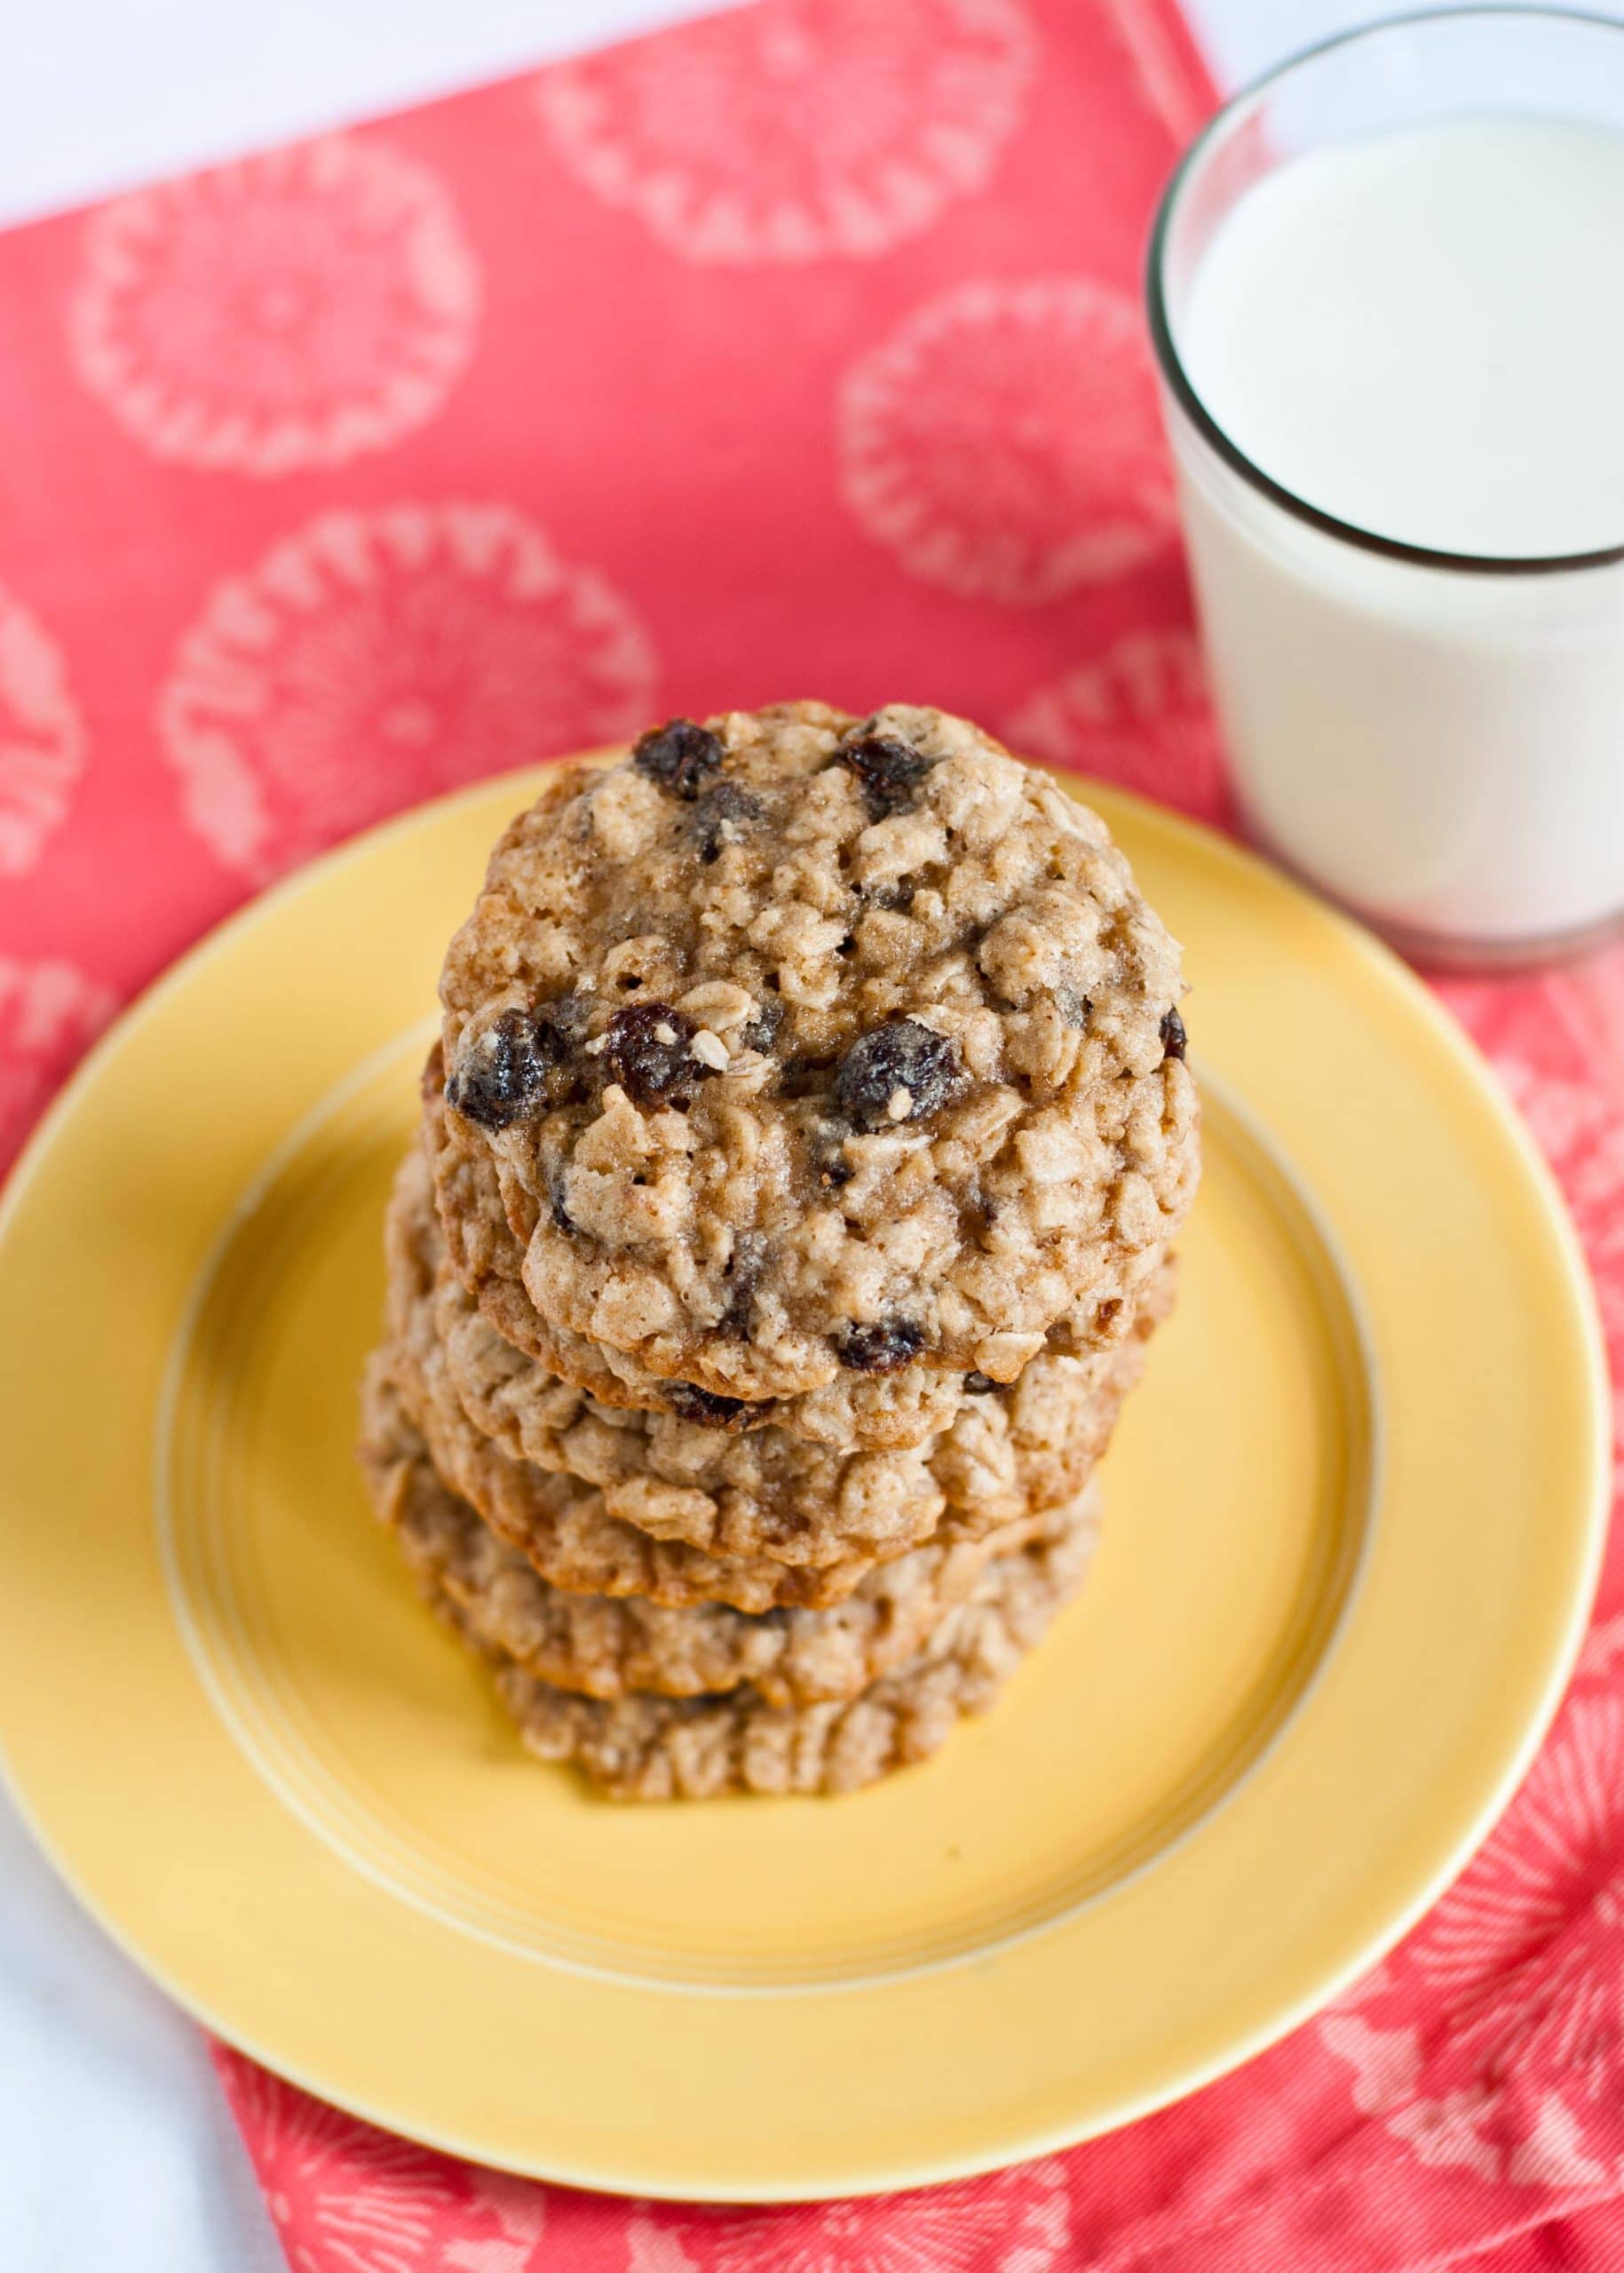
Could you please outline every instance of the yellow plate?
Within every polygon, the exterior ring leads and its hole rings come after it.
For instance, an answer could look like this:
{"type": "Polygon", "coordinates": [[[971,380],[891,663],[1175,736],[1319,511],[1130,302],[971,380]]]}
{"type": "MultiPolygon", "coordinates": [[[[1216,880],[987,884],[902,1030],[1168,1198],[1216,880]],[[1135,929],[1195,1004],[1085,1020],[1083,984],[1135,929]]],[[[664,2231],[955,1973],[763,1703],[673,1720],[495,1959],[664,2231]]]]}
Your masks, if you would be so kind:
{"type": "Polygon", "coordinates": [[[301,875],[222,931],[147,997],[82,1071],[17,1172],[0,1226],[0,1422],[6,1570],[0,1593],[0,1735],[20,1801],[81,1897],[137,1959],[220,2033],[331,2101],[489,2163],[595,2186],[686,2198],[787,2198],[913,2185],[1016,2159],[1122,2122],[1232,2065],[1296,2022],[1395,1937],[1458,1867],[1509,1794],[1552,1710],[1582,1626],[1601,1535],[1605,1453],[1602,1358],[1582,1268],[1548,1178],[1473,1057],[1422,988],[1366,937],[1224,842],[1118,794],[1091,791],[1189,954],[1190,1023],[1208,1102],[1208,1176],[1186,1242],[1184,1294],[1106,1466],[1106,1540],[1091,1583],[996,1711],[928,1765],[854,1798],[618,1809],[520,1753],[479,1673],[418,1608],[353,1473],[355,1378],[380,1303],[379,1210],[407,1134],[440,950],[471,899],[488,843],[534,784],[514,779],[412,815],[301,875]]]}

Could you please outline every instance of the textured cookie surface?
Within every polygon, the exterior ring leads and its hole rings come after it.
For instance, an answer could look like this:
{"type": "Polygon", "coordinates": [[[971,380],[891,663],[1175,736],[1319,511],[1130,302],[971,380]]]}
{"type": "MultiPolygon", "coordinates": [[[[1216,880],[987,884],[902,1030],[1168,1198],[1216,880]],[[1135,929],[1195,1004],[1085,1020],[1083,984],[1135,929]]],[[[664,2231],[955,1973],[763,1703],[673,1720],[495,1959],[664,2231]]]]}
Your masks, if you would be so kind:
{"type": "Polygon", "coordinates": [[[443,1065],[437,1048],[424,1074],[423,1144],[432,1166],[437,1208],[451,1267],[495,1332],[553,1374],[587,1390],[603,1406],[633,1411],[703,1411],[743,1430],[768,1420],[812,1441],[843,1449],[857,1445],[891,1448],[916,1445],[949,1425],[961,1399],[963,1377],[920,1361],[883,1374],[844,1368],[820,1387],[785,1397],[749,1402],[701,1389],[697,1383],[653,1374],[636,1358],[558,1326],[537,1311],[522,1280],[525,1248],[510,1226],[493,1162],[459,1150],[451,1140],[443,1107],[443,1065]]]}
{"type": "Polygon", "coordinates": [[[676,1698],[731,1691],[747,1683],[766,1704],[787,1708],[850,1699],[920,1650],[949,1612],[972,1592],[988,1562],[1039,1537],[1054,1537],[1084,1519],[1077,1509],[1050,1510],[972,1542],[923,1547],[873,1572],[847,1603],[833,1610],[776,1612],[753,1617],[717,1604],[672,1610],[638,1599],[571,1595],[552,1588],[440,1482],[422,1440],[399,1410],[373,1414],[378,1430],[363,1440],[362,1453],[377,1511],[390,1525],[420,1581],[454,1601],[473,1638],[541,1681],[590,1698],[617,1699],[634,1690],[676,1698]]]}
{"type": "Polygon", "coordinates": [[[789,1565],[766,1558],[713,1556],[677,1540],[660,1539],[608,1512],[601,1492],[575,1479],[517,1462],[464,1427],[455,1397],[432,1351],[396,1338],[386,1342],[370,1361],[363,1387],[364,1432],[370,1441],[386,1437],[392,1414],[403,1414],[422,1437],[438,1473],[457,1496],[470,1502],[500,1539],[519,1550],[547,1582],[566,1593],[643,1597],[669,1608],[715,1603],[753,1613],[797,1606],[824,1608],[846,1600],[874,1566],[874,1557],[854,1556],[820,1567],[789,1565]]]}
{"type": "Polygon", "coordinates": [[[1121,1400],[1142,1372],[1146,1339],[1171,1304],[1173,1265],[1165,1262],[1141,1300],[1132,1334],[1111,1350],[1086,1359],[1039,1355],[1010,1388],[986,1382],[962,1390],[948,1426],[917,1448],[842,1451],[795,1436],[772,1422],[748,1430],[680,1415],[616,1409],[551,1374],[497,1334],[445,1261],[425,1165],[416,1150],[402,1165],[388,1220],[389,1268],[401,1320],[428,1304],[433,1315],[407,1333],[433,1334],[468,1423],[513,1458],[598,1485],[607,1510],[660,1537],[683,1540],[710,1553],[820,1564],[858,1555],[893,1556],[928,1536],[947,1507],[990,1526],[1060,1502],[1078,1491],[1107,1444],[1121,1400]]]}
{"type": "Polygon", "coordinates": [[[1177,954],[1098,819],[963,720],[895,706],[860,722],[812,703],[659,729],[618,765],[561,768],[497,845],[476,911],[453,943],[442,978],[448,1129],[456,1144],[494,1165],[530,1298],[549,1325],[635,1359],[646,1374],[748,1400],[784,1397],[918,1365],[1009,1381],[1042,1346],[1089,1351],[1125,1332],[1137,1293],[1183,1216],[1196,1176],[1196,1111],[1184,1051],[1177,954]]]}
{"type": "MultiPolygon", "coordinates": [[[[388,1338],[380,1361],[446,1480],[544,1575],[567,1591],[646,1594],[669,1606],[716,1599],[751,1612],[772,1606],[823,1607],[845,1599],[875,1562],[893,1560],[930,1534],[966,1541],[1077,1493],[1108,1441],[1122,1398],[1142,1369],[1149,1316],[1139,1334],[1091,1361],[1036,1361],[1012,1390],[963,1393],[955,1423],[915,1452],[836,1454],[769,1426],[741,1435],[672,1417],[620,1413],[540,1374],[493,1334],[438,1261],[437,1219],[421,1200],[421,1168],[408,1158],[389,1212],[388,1338]]],[[[1169,1265],[1152,1290],[1170,1295],[1169,1265]]]]}
{"type": "Polygon", "coordinates": [[[585,1698],[535,1677],[505,1652],[480,1641],[450,1594],[429,1590],[438,1610],[493,1667],[500,1690],[526,1743],[545,1761],[572,1763],[616,1799],[714,1798],[732,1794],[830,1794],[852,1791],[936,1752],[965,1716],[985,1711],[1084,1578],[1093,1548],[1095,1512],[1089,1493],[1069,1527],[987,1563],[970,1599],[947,1615],[926,1647],[849,1701],[775,1707],[750,1685],[723,1696],[678,1699],[634,1693],[611,1701],[585,1698]]]}

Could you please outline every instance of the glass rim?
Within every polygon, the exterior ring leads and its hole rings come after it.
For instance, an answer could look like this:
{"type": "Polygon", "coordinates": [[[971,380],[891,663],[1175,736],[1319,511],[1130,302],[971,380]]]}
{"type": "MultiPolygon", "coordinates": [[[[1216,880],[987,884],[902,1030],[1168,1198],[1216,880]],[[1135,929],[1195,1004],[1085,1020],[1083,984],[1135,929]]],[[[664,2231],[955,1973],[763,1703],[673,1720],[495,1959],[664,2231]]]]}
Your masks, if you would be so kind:
{"type": "Polygon", "coordinates": [[[1511,4],[1422,8],[1356,27],[1299,50],[1236,91],[1206,123],[1180,159],[1158,204],[1149,243],[1145,279],[1150,336],[1161,374],[1176,404],[1208,447],[1245,482],[1301,522],[1368,552],[1426,568],[1482,575],[1517,576],[1569,573],[1624,562],[1624,543],[1578,552],[1521,555],[1465,552],[1421,545],[1382,535],[1317,507],[1264,471],[1234,441],[1203,404],[1184,368],[1174,338],[1162,275],[1174,216],[1182,194],[1222,131],[1271,87],[1335,51],[1423,25],[1510,20],[1577,25],[1624,36],[1624,20],[1582,9],[1517,3],[1511,4]]]}

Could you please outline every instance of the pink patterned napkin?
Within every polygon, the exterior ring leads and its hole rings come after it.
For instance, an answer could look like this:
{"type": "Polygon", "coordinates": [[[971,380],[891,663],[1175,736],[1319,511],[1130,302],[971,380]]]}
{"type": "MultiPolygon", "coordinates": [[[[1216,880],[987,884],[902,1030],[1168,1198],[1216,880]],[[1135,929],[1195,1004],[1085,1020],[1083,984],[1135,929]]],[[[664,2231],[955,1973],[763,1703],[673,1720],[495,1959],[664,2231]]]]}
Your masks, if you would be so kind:
{"type": "MultiPolygon", "coordinates": [[[[9,446],[0,544],[0,1144],[5,1153],[116,1005],[256,885],[378,815],[465,779],[622,733],[659,715],[816,691],[855,709],[901,693],[973,712],[1027,749],[1224,820],[1222,764],[1195,656],[1137,296],[1141,242],[1156,189],[1212,97],[1169,0],[764,0],[757,7],[0,239],[0,428],[9,446]]],[[[1370,1982],[1261,2060],[1172,2111],[1064,2157],[927,2195],[788,2211],[700,2212],[574,2194],[459,2166],[339,2116],[226,2051],[219,2068],[298,2273],[1044,2273],[1045,2268],[1374,2273],[1472,2261],[1506,2273],[1624,2262],[1624,1579],[1615,1556],[1573,1696],[1512,1813],[1455,1889],[1370,1982]]],[[[1559,977],[1446,990],[1529,1116],[1568,1193],[1599,1280],[1614,1364],[1624,1363],[1624,953],[1559,977]]]]}

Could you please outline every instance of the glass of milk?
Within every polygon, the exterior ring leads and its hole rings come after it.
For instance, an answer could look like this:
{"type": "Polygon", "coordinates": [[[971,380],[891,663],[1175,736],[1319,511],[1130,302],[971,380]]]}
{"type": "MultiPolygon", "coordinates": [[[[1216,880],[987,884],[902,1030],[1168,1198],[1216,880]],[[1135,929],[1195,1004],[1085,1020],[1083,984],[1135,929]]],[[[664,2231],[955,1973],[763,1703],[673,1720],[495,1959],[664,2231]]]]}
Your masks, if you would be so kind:
{"type": "Polygon", "coordinates": [[[1150,309],[1209,667],[1242,804],[1258,836],[1287,862],[1422,960],[1471,963],[1525,962],[1598,940],[1624,919],[1624,26],[1574,14],[1488,9],[1409,18],[1357,33],[1303,55],[1234,99],[1196,142],[1166,194],[1150,255],[1150,309]]]}

